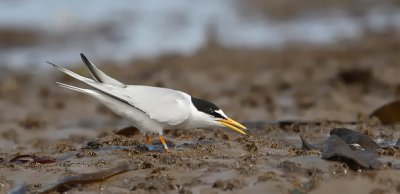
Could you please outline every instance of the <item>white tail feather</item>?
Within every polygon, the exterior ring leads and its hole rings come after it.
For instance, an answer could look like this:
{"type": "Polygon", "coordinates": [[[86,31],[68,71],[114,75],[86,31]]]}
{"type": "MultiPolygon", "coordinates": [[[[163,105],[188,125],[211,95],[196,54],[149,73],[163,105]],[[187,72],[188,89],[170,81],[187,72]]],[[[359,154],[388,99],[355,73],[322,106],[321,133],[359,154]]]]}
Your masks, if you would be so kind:
{"type": "Polygon", "coordinates": [[[63,84],[65,83],[56,82],[59,86],[65,88],[76,91],[87,94],[93,94],[96,92],[94,91],[89,89],[85,89],[77,87],[71,85],[63,84]]]}
{"type": "Polygon", "coordinates": [[[97,82],[91,79],[84,77],[69,70],[52,63],[48,62],[46,62],[52,65],[64,73],[72,77],[85,83],[94,88],[102,91],[101,87],[101,83],[97,83],[97,82]]]}
{"type": "Polygon", "coordinates": [[[84,77],[69,70],[55,64],[50,62],[46,62],[49,64],[55,67],[64,73],[74,78],[84,82],[90,85],[90,83],[96,83],[96,82],[88,78],[84,77]]]}
{"type": "MultiPolygon", "coordinates": [[[[124,96],[118,95],[119,92],[116,94],[112,92],[111,91],[110,87],[118,88],[122,89],[120,87],[108,84],[99,83],[95,81],[85,77],[79,75],[71,71],[59,66],[49,62],[46,62],[57,68],[64,73],[74,78],[83,82],[97,90],[93,90],[87,94],[99,94],[97,91],[101,92],[114,98],[120,101],[130,105],[134,107],[134,105],[124,96]]],[[[72,87],[68,85],[67,88],[75,90],[79,88],[73,86],[72,87]]],[[[79,90],[76,90],[81,92],[82,90],[80,87],[79,90]]],[[[67,84],[63,84],[64,87],[67,84]]],[[[117,90],[118,91],[113,91],[115,92],[119,91],[117,90]]]]}

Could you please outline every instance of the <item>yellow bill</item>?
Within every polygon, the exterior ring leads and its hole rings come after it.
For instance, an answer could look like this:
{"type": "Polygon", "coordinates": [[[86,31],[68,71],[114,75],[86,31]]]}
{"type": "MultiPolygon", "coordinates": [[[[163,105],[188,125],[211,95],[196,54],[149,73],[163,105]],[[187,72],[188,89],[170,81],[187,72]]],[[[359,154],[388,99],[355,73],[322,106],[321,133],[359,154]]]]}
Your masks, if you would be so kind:
{"type": "Polygon", "coordinates": [[[229,118],[225,119],[218,120],[218,121],[220,124],[233,130],[244,135],[246,135],[246,133],[242,130],[247,130],[247,128],[241,124],[229,118]]]}

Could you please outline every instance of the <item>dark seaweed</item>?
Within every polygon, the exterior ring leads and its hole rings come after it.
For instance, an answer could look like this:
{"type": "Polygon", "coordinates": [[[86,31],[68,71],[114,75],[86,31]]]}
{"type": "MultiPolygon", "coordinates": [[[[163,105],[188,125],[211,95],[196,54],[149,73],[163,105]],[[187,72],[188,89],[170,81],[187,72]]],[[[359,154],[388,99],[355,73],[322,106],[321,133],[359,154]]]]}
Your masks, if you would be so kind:
{"type": "Polygon", "coordinates": [[[374,151],[370,150],[354,150],[342,139],[336,135],[331,135],[328,139],[324,147],[322,154],[322,158],[327,160],[331,160],[343,162],[347,164],[352,170],[365,169],[375,169],[379,168],[382,164],[376,159],[380,156],[374,151]]]}
{"type": "Polygon", "coordinates": [[[339,137],[343,140],[348,144],[359,144],[362,148],[366,149],[375,150],[381,148],[377,143],[376,143],[367,135],[359,132],[344,128],[335,128],[330,131],[330,135],[335,135],[339,137]]]}

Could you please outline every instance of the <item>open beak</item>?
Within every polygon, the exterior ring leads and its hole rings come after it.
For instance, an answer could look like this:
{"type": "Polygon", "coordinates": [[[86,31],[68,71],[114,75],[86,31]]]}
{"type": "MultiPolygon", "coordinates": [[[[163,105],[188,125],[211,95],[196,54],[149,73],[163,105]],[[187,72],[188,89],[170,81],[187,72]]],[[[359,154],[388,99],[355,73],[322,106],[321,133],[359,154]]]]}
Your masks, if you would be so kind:
{"type": "Polygon", "coordinates": [[[239,123],[229,118],[224,119],[218,120],[218,124],[219,123],[223,126],[227,127],[235,131],[244,135],[246,135],[246,133],[242,130],[247,130],[247,128],[239,123]]]}

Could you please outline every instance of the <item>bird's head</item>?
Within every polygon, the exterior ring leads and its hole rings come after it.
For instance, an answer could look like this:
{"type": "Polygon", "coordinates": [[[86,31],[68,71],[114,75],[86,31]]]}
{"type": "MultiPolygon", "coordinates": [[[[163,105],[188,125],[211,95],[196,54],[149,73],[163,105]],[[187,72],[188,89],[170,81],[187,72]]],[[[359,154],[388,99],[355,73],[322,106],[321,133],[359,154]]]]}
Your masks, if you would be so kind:
{"type": "Polygon", "coordinates": [[[243,130],[247,130],[247,128],[241,124],[229,118],[219,107],[212,103],[205,100],[200,99],[193,97],[192,96],[191,100],[196,109],[204,115],[204,120],[207,120],[211,125],[216,126],[221,126],[229,128],[235,131],[244,135],[247,133],[243,130]]]}

